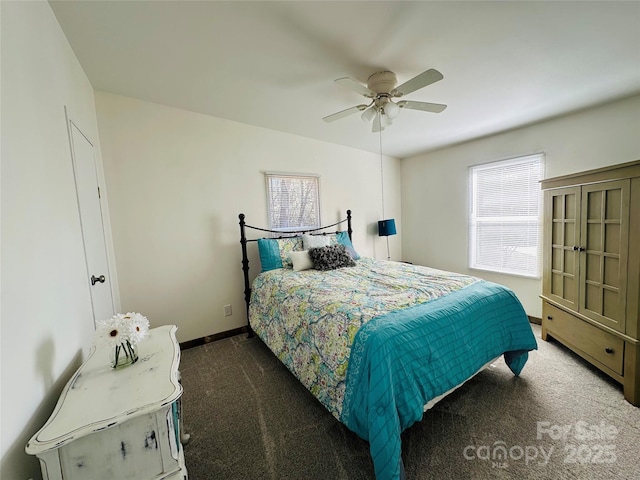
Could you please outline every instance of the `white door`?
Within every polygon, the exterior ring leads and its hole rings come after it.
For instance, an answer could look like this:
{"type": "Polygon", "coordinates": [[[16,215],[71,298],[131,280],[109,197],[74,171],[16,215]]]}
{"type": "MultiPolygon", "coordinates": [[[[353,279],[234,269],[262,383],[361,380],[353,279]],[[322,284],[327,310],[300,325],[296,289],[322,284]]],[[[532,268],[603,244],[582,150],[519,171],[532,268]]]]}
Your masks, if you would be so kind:
{"type": "Polygon", "coordinates": [[[89,284],[94,317],[94,321],[105,320],[114,315],[112,288],[107,259],[106,246],[95,158],[93,146],[72,121],[69,121],[69,127],[76,187],[87,266],[89,284]]]}

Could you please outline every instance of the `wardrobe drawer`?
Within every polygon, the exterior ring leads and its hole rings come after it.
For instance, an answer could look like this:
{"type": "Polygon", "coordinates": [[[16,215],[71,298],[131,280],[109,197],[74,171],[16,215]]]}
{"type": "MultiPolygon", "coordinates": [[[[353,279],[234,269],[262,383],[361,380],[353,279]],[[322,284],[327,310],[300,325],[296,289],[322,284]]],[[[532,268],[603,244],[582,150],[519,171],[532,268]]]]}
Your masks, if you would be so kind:
{"type": "Polygon", "coordinates": [[[554,306],[543,302],[543,324],[551,335],[557,334],[559,340],[563,340],[616,373],[622,376],[623,370],[624,348],[624,341],[621,339],[554,306]]]}

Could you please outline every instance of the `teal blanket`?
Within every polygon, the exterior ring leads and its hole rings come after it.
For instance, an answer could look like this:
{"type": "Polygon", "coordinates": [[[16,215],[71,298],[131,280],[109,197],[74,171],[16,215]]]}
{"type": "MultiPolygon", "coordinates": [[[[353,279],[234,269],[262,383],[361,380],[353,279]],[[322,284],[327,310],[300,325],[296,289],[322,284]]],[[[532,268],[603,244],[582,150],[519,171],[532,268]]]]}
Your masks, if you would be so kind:
{"type": "Polygon", "coordinates": [[[489,361],[503,354],[506,362],[515,375],[519,375],[528,357],[528,351],[538,348],[526,314],[512,290],[490,282],[480,281],[450,294],[427,303],[374,318],[359,329],[353,343],[348,364],[346,388],[340,421],[369,443],[377,480],[395,480],[401,477],[401,432],[422,418],[424,405],[430,400],[446,392],[465,381],[489,361]]]}

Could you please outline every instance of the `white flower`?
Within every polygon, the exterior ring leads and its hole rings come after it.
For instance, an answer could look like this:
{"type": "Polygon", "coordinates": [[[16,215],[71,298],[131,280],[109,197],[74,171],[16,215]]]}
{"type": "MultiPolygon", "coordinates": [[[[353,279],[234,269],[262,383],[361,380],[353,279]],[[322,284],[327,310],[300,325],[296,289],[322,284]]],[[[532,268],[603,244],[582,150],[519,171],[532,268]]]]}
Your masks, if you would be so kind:
{"type": "Polygon", "coordinates": [[[100,321],[97,322],[96,331],[96,339],[101,342],[112,348],[127,340],[128,334],[125,329],[120,315],[115,315],[109,319],[100,321]]]}
{"type": "Polygon", "coordinates": [[[123,321],[128,333],[128,337],[131,343],[135,345],[137,344],[145,338],[148,332],[149,326],[149,322],[146,317],[138,313],[133,313],[129,312],[123,316],[123,321]]]}
{"type": "Polygon", "coordinates": [[[149,326],[148,319],[139,313],[130,312],[126,314],[117,314],[106,320],[98,321],[96,327],[96,340],[112,348],[128,342],[135,345],[145,338],[148,332],[149,326]]]}

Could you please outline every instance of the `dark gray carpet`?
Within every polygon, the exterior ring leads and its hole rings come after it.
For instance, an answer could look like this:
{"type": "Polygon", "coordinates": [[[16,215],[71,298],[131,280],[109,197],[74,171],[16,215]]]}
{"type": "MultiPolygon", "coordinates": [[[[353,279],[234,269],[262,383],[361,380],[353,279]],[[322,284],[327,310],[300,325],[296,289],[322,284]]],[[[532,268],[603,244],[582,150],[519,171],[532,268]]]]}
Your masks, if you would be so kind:
{"type": "MultiPolygon", "coordinates": [[[[514,377],[501,359],[425,413],[423,420],[402,434],[403,459],[409,480],[444,479],[640,479],[640,410],[623,399],[621,386],[557,343],[541,341],[540,327],[533,325],[540,349],[532,354],[520,377],[514,377]],[[506,459],[498,455],[506,451],[506,459]]],[[[375,479],[367,443],[344,427],[292,376],[259,339],[241,335],[182,351],[181,364],[185,430],[193,439],[184,449],[190,480],[294,479],[299,480],[375,479]]]]}

